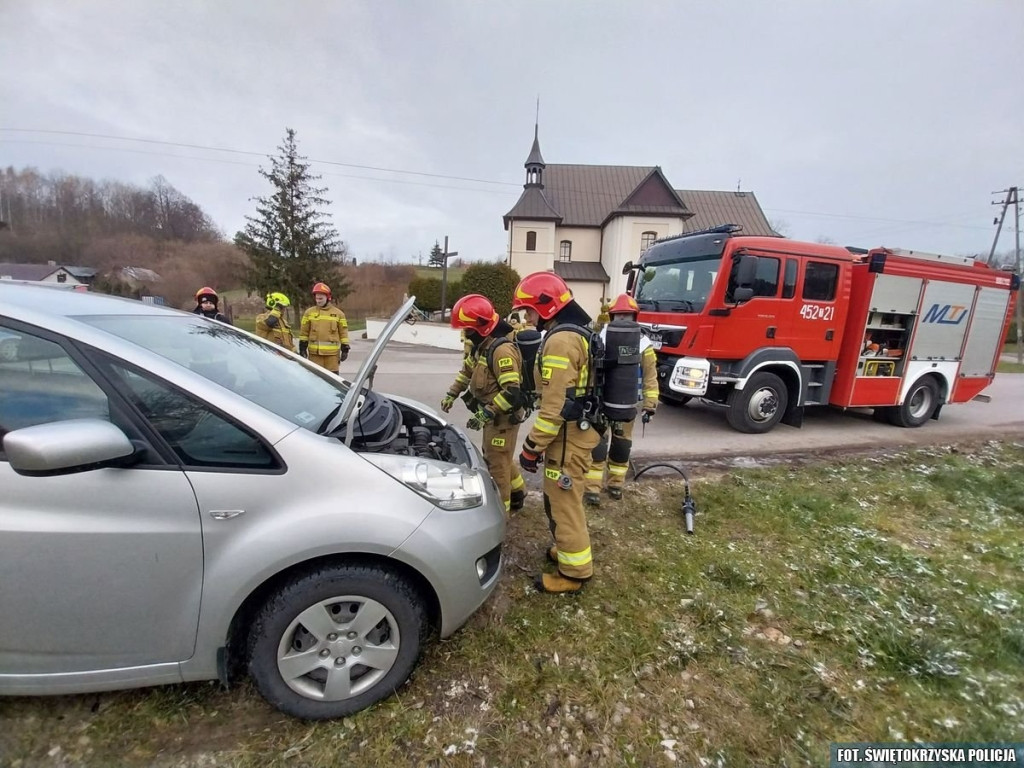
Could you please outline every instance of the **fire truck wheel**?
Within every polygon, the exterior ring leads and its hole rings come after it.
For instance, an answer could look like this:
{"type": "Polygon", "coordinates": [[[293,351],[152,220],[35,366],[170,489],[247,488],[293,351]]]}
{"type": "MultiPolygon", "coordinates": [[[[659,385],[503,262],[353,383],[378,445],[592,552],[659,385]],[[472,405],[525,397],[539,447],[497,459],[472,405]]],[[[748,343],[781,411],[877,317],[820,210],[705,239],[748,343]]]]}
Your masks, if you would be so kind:
{"type": "Polygon", "coordinates": [[[897,426],[909,428],[918,427],[924,424],[930,419],[938,404],[938,390],[932,377],[925,377],[916,382],[910,389],[901,405],[889,409],[889,415],[891,423],[897,426]]]}
{"type": "Polygon", "coordinates": [[[732,390],[728,398],[726,414],[728,422],[737,431],[748,433],[763,433],[769,431],[780,421],[786,410],[788,402],[788,392],[783,381],[773,373],[759,372],[751,376],[742,390],[732,390]]]}

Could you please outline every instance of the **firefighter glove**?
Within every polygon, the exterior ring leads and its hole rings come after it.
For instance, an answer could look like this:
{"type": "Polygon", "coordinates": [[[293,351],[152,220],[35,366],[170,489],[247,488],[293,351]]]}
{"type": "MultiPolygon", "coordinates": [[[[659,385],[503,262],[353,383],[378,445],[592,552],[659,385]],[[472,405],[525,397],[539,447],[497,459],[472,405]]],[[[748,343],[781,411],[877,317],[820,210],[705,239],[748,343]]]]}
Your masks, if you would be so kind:
{"type": "Polygon", "coordinates": [[[340,360],[343,361],[347,360],[348,356],[349,356],[350,346],[346,344],[340,344],[340,360]]]}
{"type": "Polygon", "coordinates": [[[652,409],[644,409],[642,415],[642,424],[649,424],[654,415],[655,411],[652,409]]]}
{"type": "Polygon", "coordinates": [[[306,357],[308,349],[308,341],[299,340],[299,352],[300,356],[306,357]]]}
{"type": "Polygon", "coordinates": [[[455,400],[457,396],[453,392],[448,392],[442,400],[441,403],[441,410],[445,413],[449,413],[454,404],[455,400]]]}
{"type": "Polygon", "coordinates": [[[479,408],[476,412],[467,422],[467,428],[475,430],[481,429],[487,424],[494,420],[494,414],[485,408],[479,408]]]}
{"type": "Polygon", "coordinates": [[[520,466],[526,471],[532,473],[536,473],[541,460],[542,452],[538,451],[535,445],[528,439],[524,443],[519,458],[520,466]]]}
{"type": "Polygon", "coordinates": [[[264,321],[267,326],[272,329],[277,328],[280,323],[279,316],[272,313],[266,317],[264,321]]]}

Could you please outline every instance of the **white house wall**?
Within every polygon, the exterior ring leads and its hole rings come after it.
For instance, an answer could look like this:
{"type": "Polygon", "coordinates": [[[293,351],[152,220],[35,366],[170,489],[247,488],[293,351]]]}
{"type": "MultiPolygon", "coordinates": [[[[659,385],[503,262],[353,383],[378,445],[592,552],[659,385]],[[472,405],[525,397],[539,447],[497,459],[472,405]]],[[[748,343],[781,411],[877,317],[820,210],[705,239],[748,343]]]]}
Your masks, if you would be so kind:
{"type": "Polygon", "coordinates": [[[602,262],[610,278],[610,283],[607,289],[610,296],[616,296],[625,291],[627,278],[622,273],[622,269],[627,261],[636,261],[640,254],[643,232],[654,231],[659,239],[681,234],[683,219],[676,217],[656,217],[620,216],[613,219],[604,229],[602,262]]]}
{"type": "Polygon", "coordinates": [[[82,285],[83,283],[67,272],[63,270],[58,270],[44,278],[39,282],[52,283],[58,283],[68,285],[82,285]],[[64,279],[59,278],[62,274],[64,279]]]}
{"type": "Polygon", "coordinates": [[[569,281],[568,284],[573,293],[573,297],[576,301],[592,318],[596,318],[599,312],[602,298],[605,298],[605,285],[598,282],[591,282],[569,281]]]}
{"type": "Polygon", "coordinates": [[[561,250],[561,242],[567,240],[572,243],[571,254],[571,262],[601,262],[601,229],[594,227],[587,228],[575,227],[556,227],[554,241],[554,259],[559,261],[561,250]]]}
{"type": "Polygon", "coordinates": [[[539,271],[548,271],[552,269],[555,256],[555,226],[553,222],[512,221],[509,228],[509,264],[521,277],[539,271]],[[526,240],[528,230],[537,232],[536,251],[526,251],[526,240]]]}

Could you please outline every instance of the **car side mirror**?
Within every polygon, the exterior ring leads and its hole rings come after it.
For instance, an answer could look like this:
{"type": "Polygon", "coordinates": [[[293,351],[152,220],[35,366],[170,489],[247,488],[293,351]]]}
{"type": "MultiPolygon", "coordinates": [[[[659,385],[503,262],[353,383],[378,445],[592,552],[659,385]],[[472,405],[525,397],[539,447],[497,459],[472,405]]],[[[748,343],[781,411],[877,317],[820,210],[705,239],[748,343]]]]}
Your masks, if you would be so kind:
{"type": "Polygon", "coordinates": [[[627,261],[622,269],[622,274],[627,275],[631,273],[634,267],[632,261],[627,261]]]}
{"type": "Polygon", "coordinates": [[[19,474],[30,476],[46,476],[68,474],[111,466],[125,467],[137,462],[141,455],[137,448],[117,426],[99,419],[76,419],[43,424],[17,429],[6,434],[3,439],[3,447],[12,469],[19,474]]]}

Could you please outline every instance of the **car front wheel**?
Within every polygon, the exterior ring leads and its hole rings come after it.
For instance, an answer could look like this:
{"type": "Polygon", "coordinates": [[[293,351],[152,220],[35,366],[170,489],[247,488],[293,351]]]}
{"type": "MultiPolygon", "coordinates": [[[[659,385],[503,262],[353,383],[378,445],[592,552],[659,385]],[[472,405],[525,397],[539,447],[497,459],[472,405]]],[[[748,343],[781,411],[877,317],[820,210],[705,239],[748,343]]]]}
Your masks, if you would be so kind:
{"type": "Polygon", "coordinates": [[[249,636],[249,671],[259,692],[271,705],[292,716],[304,719],[326,719],[348,716],[393,694],[408,678],[417,661],[428,624],[421,597],[404,579],[381,566],[332,566],[297,577],[274,592],[258,612],[249,636]]]}

